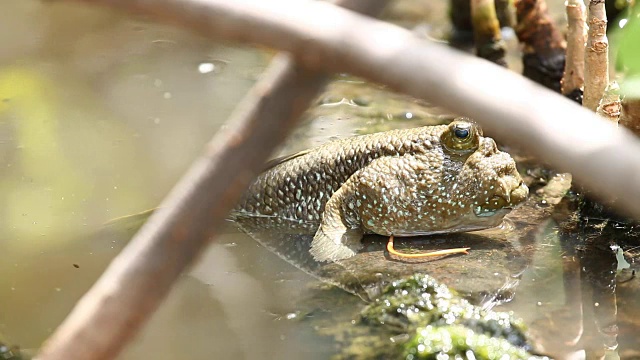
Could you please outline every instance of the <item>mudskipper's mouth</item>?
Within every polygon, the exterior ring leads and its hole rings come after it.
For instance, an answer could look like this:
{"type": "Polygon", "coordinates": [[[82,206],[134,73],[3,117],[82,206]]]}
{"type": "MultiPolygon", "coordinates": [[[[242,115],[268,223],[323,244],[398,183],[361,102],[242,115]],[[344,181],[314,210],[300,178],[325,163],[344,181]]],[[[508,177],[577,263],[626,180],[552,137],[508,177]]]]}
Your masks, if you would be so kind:
{"type": "Polygon", "coordinates": [[[502,210],[509,210],[512,208],[502,207],[496,208],[492,208],[490,207],[490,203],[487,204],[474,207],[474,214],[478,217],[490,217],[496,215],[496,213],[502,210]]]}
{"type": "Polygon", "coordinates": [[[501,179],[499,182],[500,184],[495,194],[484,204],[474,207],[474,214],[479,217],[488,217],[493,216],[502,210],[506,210],[508,211],[514,208],[525,200],[528,194],[528,187],[520,180],[516,182],[514,177],[509,177],[506,179],[501,179]]]}

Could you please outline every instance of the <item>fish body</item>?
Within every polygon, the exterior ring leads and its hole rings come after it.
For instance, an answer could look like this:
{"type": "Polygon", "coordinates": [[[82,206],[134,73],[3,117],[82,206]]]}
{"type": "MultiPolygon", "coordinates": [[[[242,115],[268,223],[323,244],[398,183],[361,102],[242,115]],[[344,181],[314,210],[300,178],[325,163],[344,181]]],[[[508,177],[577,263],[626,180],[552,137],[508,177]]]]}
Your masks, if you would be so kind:
{"type": "Polygon", "coordinates": [[[335,261],[353,256],[361,247],[361,239],[364,234],[373,233],[383,235],[409,236],[477,230],[497,226],[508,212],[527,197],[528,190],[517,171],[514,160],[506,153],[499,151],[493,139],[483,136],[480,128],[466,119],[460,118],[447,125],[395,130],[332,141],[314,149],[297,154],[275,164],[259,175],[229,216],[245,228],[276,230],[285,233],[314,233],[310,251],[316,261],[335,261]]]}

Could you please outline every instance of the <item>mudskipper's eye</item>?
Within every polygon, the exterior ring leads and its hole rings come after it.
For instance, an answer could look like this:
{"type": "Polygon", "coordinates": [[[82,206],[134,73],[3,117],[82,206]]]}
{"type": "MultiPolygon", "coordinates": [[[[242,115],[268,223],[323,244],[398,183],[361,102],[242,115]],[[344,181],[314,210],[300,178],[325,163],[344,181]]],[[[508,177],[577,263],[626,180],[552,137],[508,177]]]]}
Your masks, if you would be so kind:
{"type": "Polygon", "coordinates": [[[449,149],[462,151],[471,150],[475,150],[478,146],[481,133],[480,129],[472,122],[466,118],[456,118],[449,126],[447,130],[443,134],[442,138],[443,142],[449,149]]]}
{"type": "Polygon", "coordinates": [[[460,139],[463,140],[470,136],[469,135],[470,133],[468,129],[456,128],[454,131],[455,136],[460,139]]]}

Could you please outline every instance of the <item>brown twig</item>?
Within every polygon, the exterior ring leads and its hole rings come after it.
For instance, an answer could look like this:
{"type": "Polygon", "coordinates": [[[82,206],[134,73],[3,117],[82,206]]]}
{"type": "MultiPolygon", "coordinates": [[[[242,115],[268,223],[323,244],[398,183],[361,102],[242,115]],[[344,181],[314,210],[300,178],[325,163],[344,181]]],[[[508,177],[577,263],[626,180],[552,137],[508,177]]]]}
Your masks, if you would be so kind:
{"type": "MultiPolygon", "coordinates": [[[[221,227],[229,211],[254,176],[261,169],[270,153],[286,137],[300,116],[328,80],[326,75],[299,68],[287,55],[281,54],[275,57],[267,71],[231,116],[228,128],[219,132],[210,142],[204,155],[197,160],[131,242],[113,262],[93,287],[81,300],[44,346],[37,359],[113,359],[132,338],[155,310],[180,274],[197,256],[221,227]]],[[[345,5],[370,13],[379,13],[386,1],[344,0],[345,5]]]]}
{"type": "Polygon", "coordinates": [[[516,33],[520,42],[524,44],[523,55],[523,75],[553,90],[560,91],[560,83],[564,68],[566,42],[549,14],[544,0],[515,0],[517,20],[516,33]]]}
{"type": "Polygon", "coordinates": [[[586,9],[583,0],[567,0],[566,5],[566,9],[568,24],[565,68],[561,84],[561,93],[581,103],[584,83],[584,72],[585,50],[586,37],[585,16],[586,9]]]}
{"type": "Polygon", "coordinates": [[[496,14],[496,10],[494,0],[471,0],[471,15],[473,23],[474,39],[477,56],[486,59],[502,66],[507,66],[505,58],[506,50],[506,46],[501,36],[500,25],[496,14]]]}
{"type": "Polygon", "coordinates": [[[583,106],[595,112],[598,105],[608,84],[609,75],[608,58],[608,40],[606,35],[607,21],[604,0],[591,0],[589,4],[587,20],[588,27],[588,34],[585,55],[585,81],[583,102],[583,106]]]}

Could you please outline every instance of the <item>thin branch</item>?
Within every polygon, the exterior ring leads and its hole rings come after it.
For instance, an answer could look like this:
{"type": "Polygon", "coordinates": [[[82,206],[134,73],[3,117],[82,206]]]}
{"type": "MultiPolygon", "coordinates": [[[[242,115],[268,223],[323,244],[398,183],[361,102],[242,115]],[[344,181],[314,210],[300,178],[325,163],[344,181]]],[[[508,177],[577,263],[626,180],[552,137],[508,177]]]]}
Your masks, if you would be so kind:
{"type": "MultiPolygon", "coordinates": [[[[287,55],[278,54],[262,77],[228,120],[229,128],[218,132],[208,145],[205,154],[197,160],[131,242],[114,260],[98,281],[78,303],[71,313],[46,343],[37,358],[42,359],[110,359],[116,357],[160,304],[178,277],[217,233],[231,208],[273,150],[288,134],[298,119],[327,81],[326,75],[299,68],[287,55]]],[[[345,5],[370,13],[379,13],[386,3],[382,0],[343,0],[345,5]]]]}
{"type": "Polygon", "coordinates": [[[608,84],[609,77],[608,56],[608,40],[606,35],[607,21],[604,0],[591,0],[588,7],[588,12],[587,21],[589,27],[585,54],[585,81],[583,101],[583,106],[595,112],[598,105],[608,84]]]}
{"type": "Polygon", "coordinates": [[[565,69],[561,85],[561,91],[563,95],[580,94],[579,98],[582,99],[582,91],[584,84],[584,72],[585,50],[586,37],[585,16],[586,9],[583,0],[567,0],[566,4],[567,22],[568,20],[567,43],[565,69]]]}

